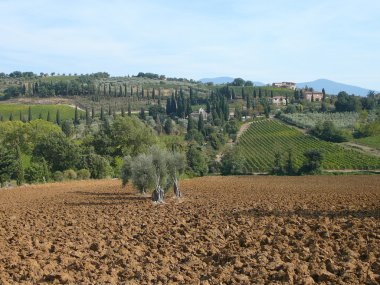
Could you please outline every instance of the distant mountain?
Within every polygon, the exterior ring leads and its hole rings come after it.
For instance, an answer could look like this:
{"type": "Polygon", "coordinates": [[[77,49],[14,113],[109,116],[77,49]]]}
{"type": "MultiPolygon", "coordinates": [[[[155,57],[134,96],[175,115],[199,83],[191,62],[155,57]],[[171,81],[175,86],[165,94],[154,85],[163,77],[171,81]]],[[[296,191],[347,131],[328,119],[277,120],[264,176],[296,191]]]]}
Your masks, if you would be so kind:
{"type": "Polygon", "coordinates": [[[349,95],[353,94],[361,96],[366,96],[370,90],[368,89],[336,82],[330,80],[324,79],[319,79],[314,81],[308,82],[298,83],[296,84],[297,88],[303,88],[306,86],[311,87],[316,91],[321,91],[323,87],[328,95],[329,94],[335,95],[339,93],[340,91],[344,91],[348,93],[349,95]]]}
{"type": "MultiPolygon", "coordinates": [[[[230,83],[234,81],[234,78],[230,77],[216,77],[214,78],[203,78],[198,81],[202,81],[200,82],[205,83],[211,82],[215,84],[223,84],[230,83]]],[[[266,85],[264,83],[255,81],[255,82],[252,83],[256,86],[262,86],[266,85]]]]}

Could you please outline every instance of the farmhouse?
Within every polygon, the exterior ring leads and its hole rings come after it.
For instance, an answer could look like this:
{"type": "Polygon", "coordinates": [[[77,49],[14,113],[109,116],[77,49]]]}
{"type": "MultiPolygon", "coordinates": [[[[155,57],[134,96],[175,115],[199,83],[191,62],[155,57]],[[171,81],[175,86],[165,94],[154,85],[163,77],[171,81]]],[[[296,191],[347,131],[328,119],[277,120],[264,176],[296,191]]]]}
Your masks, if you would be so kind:
{"type": "Polygon", "coordinates": [[[304,100],[311,101],[322,101],[323,97],[323,93],[321,92],[310,91],[302,90],[302,95],[304,100]]]}
{"type": "Polygon", "coordinates": [[[269,103],[277,105],[286,105],[287,103],[287,99],[285,97],[281,96],[273,96],[275,97],[271,98],[268,99],[269,103]]]}
{"type": "Polygon", "coordinates": [[[200,108],[198,112],[195,112],[191,113],[191,116],[195,119],[197,120],[198,119],[200,114],[202,114],[203,119],[204,121],[208,119],[207,118],[208,114],[207,114],[206,110],[205,110],[202,108],[200,108]]]}
{"type": "Polygon", "coordinates": [[[272,87],[283,88],[294,90],[296,89],[296,83],[292,82],[280,82],[278,83],[274,83],[273,82],[272,87]]]}

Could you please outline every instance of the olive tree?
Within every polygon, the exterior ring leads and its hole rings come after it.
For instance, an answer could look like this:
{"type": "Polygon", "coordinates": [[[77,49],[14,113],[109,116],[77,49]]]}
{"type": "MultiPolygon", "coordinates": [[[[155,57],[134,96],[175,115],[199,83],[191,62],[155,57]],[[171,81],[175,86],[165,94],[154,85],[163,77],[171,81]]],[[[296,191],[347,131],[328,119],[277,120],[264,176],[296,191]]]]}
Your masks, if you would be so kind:
{"type": "Polygon", "coordinates": [[[172,184],[174,187],[174,192],[177,198],[182,196],[179,187],[179,175],[184,171],[186,164],[186,159],[184,155],[179,153],[172,153],[155,145],[149,148],[146,154],[141,154],[135,157],[125,157],[122,168],[122,182],[124,187],[131,178],[133,185],[137,188],[140,193],[145,194],[150,187],[154,187],[152,194],[152,201],[162,203],[164,200],[164,193],[172,184]]]}
{"type": "Polygon", "coordinates": [[[154,182],[153,178],[155,174],[155,169],[153,165],[152,155],[140,154],[134,159],[131,165],[131,175],[132,181],[134,185],[141,194],[146,194],[147,190],[152,186],[154,182]]]}
{"type": "Polygon", "coordinates": [[[185,155],[181,153],[173,152],[168,157],[167,166],[170,179],[172,181],[173,185],[174,192],[177,198],[181,198],[182,194],[180,190],[178,178],[179,178],[179,175],[183,173],[186,167],[186,159],[185,155]]]}
{"type": "Polygon", "coordinates": [[[167,184],[166,184],[168,176],[168,166],[169,154],[167,151],[160,148],[154,145],[148,149],[148,153],[152,156],[152,162],[154,169],[155,189],[152,194],[152,200],[156,202],[164,202],[164,189],[167,184]]]}

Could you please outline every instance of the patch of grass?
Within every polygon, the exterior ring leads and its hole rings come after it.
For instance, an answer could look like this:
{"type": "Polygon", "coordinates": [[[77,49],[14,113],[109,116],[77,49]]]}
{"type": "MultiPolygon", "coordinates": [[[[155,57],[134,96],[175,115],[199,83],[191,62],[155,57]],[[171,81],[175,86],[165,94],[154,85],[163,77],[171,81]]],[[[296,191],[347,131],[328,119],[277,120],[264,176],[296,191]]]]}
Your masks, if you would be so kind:
{"type": "Polygon", "coordinates": [[[367,137],[358,139],[353,140],[357,143],[364,145],[380,150],[380,135],[376,135],[376,136],[367,137]]]}
{"type": "MultiPolygon", "coordinates": [[[[73,119],[75,114],[75,108],[65,105],[36,105],[14,104],[0,104],[0,116],[5,121],[9,120],[11,112],[13,115],[13,120],[20,120],[20,112],[21,114],[21,119],[28,118],[29,106],[31,107],[32,115],[32,119],[37,119],[41,116],[42,120],[47,120],[48,112],[50,112],[50,121],[54,121],[56,117],[57,109],[60,113],[61,120],[73,119]]],[[[79,116],[85,112],[79,110],[79,116]]]]}

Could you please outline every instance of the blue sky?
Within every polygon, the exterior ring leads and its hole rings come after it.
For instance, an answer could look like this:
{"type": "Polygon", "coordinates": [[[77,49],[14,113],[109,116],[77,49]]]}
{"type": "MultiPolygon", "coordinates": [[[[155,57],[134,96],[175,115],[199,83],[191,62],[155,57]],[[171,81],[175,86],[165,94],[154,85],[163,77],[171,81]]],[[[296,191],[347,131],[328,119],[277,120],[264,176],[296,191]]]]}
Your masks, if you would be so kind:
{"type": "Polygon", "coordinates": [[[215,0],[192,1],[150,0],[128,1],[114,0],[94,1],[0,0],[0,71],[8,73],[15,70],[40,72],[75,73],[86,73],[106,71],[113,75],[136,74],[140,71],[197,79],[205,77],[230,76],[268,83],[276,81],[290,81],[301,82],[324,78],[380,91],[380,0],[307,0],[274,0],[270,1],[240,0],[233,1],[215,0]]]}

